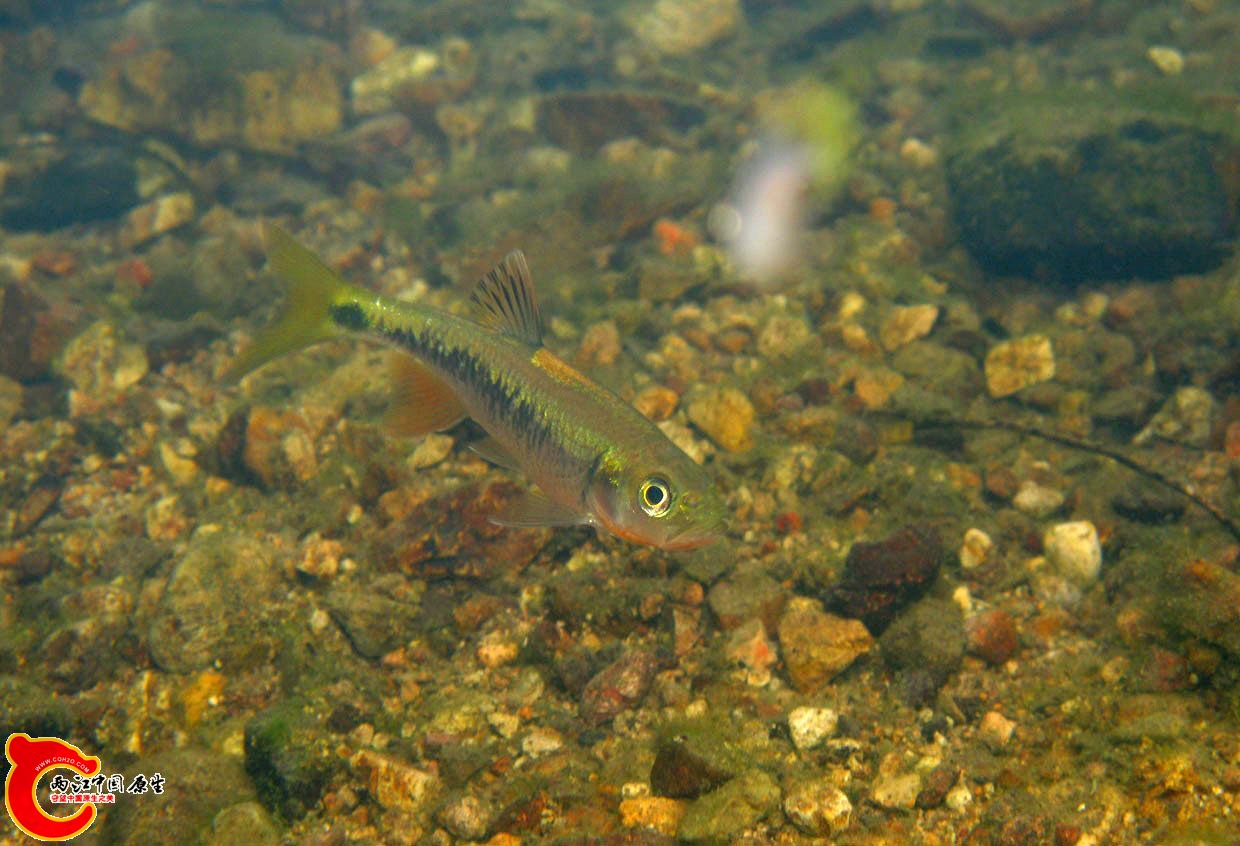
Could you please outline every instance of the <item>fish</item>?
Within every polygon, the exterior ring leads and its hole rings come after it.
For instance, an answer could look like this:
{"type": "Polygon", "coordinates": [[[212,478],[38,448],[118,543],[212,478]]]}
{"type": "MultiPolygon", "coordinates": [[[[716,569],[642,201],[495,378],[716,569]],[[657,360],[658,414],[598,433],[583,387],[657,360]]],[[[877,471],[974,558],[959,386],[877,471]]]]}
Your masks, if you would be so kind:
{"type": "Polygon", "coordinates": [[[279,226],[267,222],[263,228],[269,265],[288,287],[284,311],[232,362],[223,379],[230,384],[274,359],[324,341],[353,335],[395,346],[393,421],[396,430],[412,436],[447,429],[470,417],[488,434],[471,448],[494,464],[523,473],[536,486],[504,513],[490,516],[493,523],[513,527],[557,527],[587,525],[632,543],[671,551],[694,550],[722,540],[725,503],[711,476],[652,423],[618,395],[572,367],[544,345],[542,321],[526,259],[520,251],[511,252],[478,282],[471,298],[477,319],[389,299],[347,282],[279,226]]]}

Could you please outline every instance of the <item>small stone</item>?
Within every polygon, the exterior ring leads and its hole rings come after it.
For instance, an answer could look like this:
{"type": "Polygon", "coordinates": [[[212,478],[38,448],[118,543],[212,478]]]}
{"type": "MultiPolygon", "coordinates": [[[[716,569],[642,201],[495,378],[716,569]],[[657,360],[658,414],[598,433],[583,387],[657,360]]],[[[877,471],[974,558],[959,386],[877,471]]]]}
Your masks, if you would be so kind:
{"type": "Polygon", "coordinates": [[[839,719],[838,714],[830,708],[816,707],[797,707],[788,714],[788,726],[794,746],[801,751],[807,751],[816,747],[836,732],[839,719]]]}
{"type": "Polygon", "coordinates": [[[908,138],[901,144],[900,151],[901,158],[915,167],[924,170],[935,166],[939,159],[938,150],[918,138],[908,138]]]}
{"type": "Polygon", "coordinates": [[[687,413],[690,421],[720,447],[730,452],[743,452],[753,446],[752,428],[756,411],[747,397],[735,388],[710,388],[697,393],[688,403],[687,413]]]}
{"type": "Polygon", "coordinates": [[[701,749],[706,753],[723,751],[711,745],[716,738],[708,736],[704,738],[692,737],[660,737],[649,777],[651,789],[656,795],[680,799],[691,799],[713,790],[733,777],[736,771],[726,759],[710,760],[703,754],[698,754],[695,748],[701,749]]]}
{"type": "Polygon", "coordinates": [[[789,603],[779,622],[778,633],[788,675],[794,687],[803,692],[812,692],[820,688],[872,648],[874,640],[866,628],[859,620],[848,620],[825,612],[819,601],[805,597],[794,597],[789,603]]]}
{"type": "Polygon", "coordinates": [[[937,319],[939,312],[938,307],[930,304],[919,305],[893,308],[880,329],[880,339],[883,346],[889,351],[893,351],[929,334],[937,319]]]}
{"type": "Polygon", "coordinates": [[[476,655],[480,663],[489,669],[494,669],[511,663],[516,660],[519,653],[519,643],[509,632],[502,630],[494,630],[487,633],[481,640],[476,649],[476,655]]]}
{"type": "Polygon", "coordinates": [[[1019,645],[1014,621],[1006,611],[999,609],[992,609],[979,613],[971,618],[966,627],[966,643],[969,652],[982,658],[992,665],[1002,665],[1014,654],[1019,645]]]}
{"type": "Polygon", "coordinates": [[[785,797],[783,806],[786,815],[801,832],[813,836],[826,836],[840,833],[849,827],[852,809],[851,801],[839,788],[825,779],[816,779],[793,787],[785,797]]]}
{"type": "Polygon", "coordinates": [[[532,758],[542,757],[559,751],[564,748],[564,737],[553,728],[541,726],[534,726],[522,741],[521,747],[524,754],[532,758]]]}
{"type": "Polygon", "coordinates": [[[921,776],[915,772],[900,775],[880,776],[873,784],[871,790],[871,800],[881,807],[892,809],[911,809],[915,807],[916,801],[921,789],[921,776]]]}
{"type": "Polygon", "coordinates": [[[963,542],[959,552],[959,559],[962,569],[968,570],[976,568],[986,561],[994,545],[993,541],[988,534],[978,528],[969,528],[965,533],[963,542]]]}
{"type": "Polygon", "coordinates": [[[407,461],[409,468],[413,470],[419,470],[434,466],[446,459],[451,453],[455,443],[453,436],[440,433],[427,434],[410,455],[407,461]]]}
{"type": "Polygon", "coordinates": [[[73,385],[69,396],[70,416],[76,416],[92,413],[116,401],[132,386],[142,379],[148,371],[148,362],[142,346],[123,341],[112,324],[101,321],[90,326],[66,345],[57,362],[59,372],[73,385]]]}
{"type": "Polygon", "coordinates": [[[621,352],[620,333],[614,321],[608,320],[592,324],[587,327],[576,355],[576,364],[587,369],[615,364],[621,352]]]}
{"type": "Polygon", "coordinates": [[[896,619],[882,634],[879,641],[884,660],[894,669],[905,674],[924,674],[936,688],[958,669],[965,650],[965,641],[962,616],[958,607],[951,601],[933,596],[918,601],[896,619]]]}
{"type": "Polygon", "coordinates": [[[751,673],[769,678],[770,667],[779,659],[775,646],[767,636],[761,620],[753,619],[732,631],[727,647],[726,654],[729,660],[747,668],[751,673]]]}
{"type": "Polygon", "coordinates": [[[657,53],[668,55],[682,55],[702,49],[732,34],[744,19],[740,0],[656,0],[632,19],[631,26],[638,38],[657,53]]]}
{"type": "Polygon", "coordinates": [[[1176,76],[1183,72],[1184,66],[1184,57],[1180,51],[1172,47],[1157,45],[1150,47],[1147,51],[1147,57],[1164,76],[1176,76]]]}
{"type": "Polygon", "coordinates": [[[811,330],[803,318],[790,315],[777,315],[768,319],[758,335],[757,344],[758,352],[766,359],[784,359],[795,355],[812,337],[811,330]]]}
{"type": "Polygon", "coordinates": [[[351,763],[355,769],[367,774],[367,782],[370,794],[378,804],[385,809],[417,811],[437,792],[441,780],[432,773],[422,770],[400,759],[369,750],[361,750],[352,758],[351,763]]]}
{"type": "Polygon", "coordinates": [[[313,533],[303,542],[301,559],[295,567],[298,573],[320,580],[329,580],[335,577],[339,570],[340,560],[344,553],[343,544],[338,540],[320,537],[317,533],[313,533]]]}
{"type": "Polygon", "coordinates": [[[1096,527],[1090,521],[1073,521],[1052,526],[1044,535],[1043,544],[1046,559],[1056,573],[1079,587],[1085,587],[1097,580],[1101,570],[1102,550],[1096,527]]]}
{"type": "Polygon", "coordinates": [[[972,803],[974,797],[971,791],[965,783],[962,781],[949,790],[944,799],[944,806],[956,812],[961,812],[972,803]]]}
{"type": "Polygon", "coordinates": [[[580,711],[582,719],[590,725],[600,725],[609,721],[623,711],[639,703],[649,689],[658,665],[655,656],[646,651],[634,650],[626,653],[591,679],[586,685],[582,693],[580,711]]]}
{"type": "Polygon", "coordinates": [[[1009,742],[1017,724],[997,711],[989,711],[983,717],[978,728],[979,738],[993,751],[997,751],[1003,747],[1009,742]]]}
{"type": "Polygon", "coordinates": [[[949,555],[936,532],[930,527],[914,525],[902,529],[878,541],[854,543],[847,556],[843,575],[831,594],[831,608],[849,617],[859,617],[870,631],[880,633],[892,620],[900,610],[926,593],[937,578],[940,568],[949,555]]]}
{"type": "Polygon", "coordinates": [[[1036,518],[1044,518],[1058,511],[1064,505],[1065,497],[1061,491],[1030,481],[1022,483],[1012,500],[1013,505],[1022,512],[1036,518]]]}
{"type": "Polygon", "coordinates": [[[1055,360],[1050,339],[1042,335],[1030,335],[1025,337],[1000,343],[991,348],[985,357],[984,370],[988,389],[991,395],[996,398],[1008,396],[1032,385],[1052,379],[1055,374],[1055,360]]]}
{"type": "Polygon", "coordinates": [[[641,796],[622,800],[619,807],[622,825],[626,828],[639,828],[652,830],[668,837],[674,837],[686,812],[687,804],[682,800],[657,796],[641,796]]]}
{"type": "Polygon", "coordinates": [[[462,840],[479,841],[485,838],[490,828],[493,817],[493,810],[479,798],[468,794],[447,803],[437,811],[436,818],[451,835],[462,840]]]}
{"type": "Polygon", "coordinates": [[[675,410],[679,401],[678,395],[671,389],[661,385],[653,385],[644,389],[634,398],[633,405],[641,414],[653,422],[661,422],[668,419],[675,410]]]}
{"type": "Polygon", "coordinates": [[[199,468],[196,462],[191,458],[181,456],[173,445],[167,442],[161,442],[159,448],[161,461],[170,476],[180,485],[188,485],[196,480],[199,472],[199,468]]]}
{"type": "Polygon", "coordinates": [[[1159,410],[1145,427],[1133,439],[1134,444],[1143,444],[1153,438],[1176,441],[1200,448],[1208,448],[1217,413],[1217,403],[1209,392],[1197,386],[1187,386],[1179,389],[1159,410]]]}
{"type": "Polygon", "coordinates": [[[926,809],[935,808],[942,804],[948,792],[956,782],[959,774],[959,770],[949,765],[941,765],[933,770],[927,775],[923,788],[919,793],[915,803],[917,808],[926,809]]]}
{"type": "Polygon", "coordinates": [[[754,824],[779,807],[781,796],[779,786],[770,775],[761,770],[753,769],[742,774],[690,804],[678,830],[680,840],[725,840],[754,824]]]}
{"type": "Polygon", "coordinates": [[[411,86],[435,73],[440,68],[440,58],[433,52],[422,47],[406,46],[394,50],[381,61],[353,79],[349,86],[354,112],[358,115],[372,115],[392,111],[398,104],[398,100],[411,86]]]}
{"type": "Polygon", "coordinates": [[[190,223],[196,215],[196,207],[193,195],[188,192],[178,192],[162,196],[134,208],[128,212],[123,222],[119,235],[121,249],[128,251],[168,232],[190,223]]]}

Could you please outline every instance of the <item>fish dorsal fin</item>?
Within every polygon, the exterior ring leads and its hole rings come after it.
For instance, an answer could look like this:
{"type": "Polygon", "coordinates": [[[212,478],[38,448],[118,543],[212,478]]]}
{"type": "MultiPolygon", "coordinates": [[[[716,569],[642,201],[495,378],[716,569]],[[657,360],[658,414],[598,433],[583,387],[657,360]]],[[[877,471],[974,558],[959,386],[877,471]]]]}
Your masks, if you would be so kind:
{"type": "Polygon", "coordinates": [[[542,325],[529,271],[524,255],[520,250],[514,250],[479,281],[470,298],[480,311],[481,322],[491,328],[518,338],[534,346],[542,346],[542,325]]]}
{"type": "Polygon", "coordinates": [[[449,428],[465,417],[466,413],[452,389],[421,363],[404,353],[394,353],[390,358],[392,401],[386,419],[388,427],[398,435],[419,436],[449,428]]]}

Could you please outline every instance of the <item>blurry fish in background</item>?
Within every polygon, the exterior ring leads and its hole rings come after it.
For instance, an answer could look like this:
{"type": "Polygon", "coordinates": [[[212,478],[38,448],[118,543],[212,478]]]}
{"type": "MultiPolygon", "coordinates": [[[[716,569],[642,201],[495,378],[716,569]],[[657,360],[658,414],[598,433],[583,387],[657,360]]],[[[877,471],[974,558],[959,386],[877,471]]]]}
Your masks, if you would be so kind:
{"type": "Polygon", "coordinates": [[[842,91],[820,83],[802,82],[766,95],[758,104],[759,139],[739,169],[728,199],[713,209],[708,222],[713,236],[725,246],[739,276],[762,285],[776,285],[798,264],[811,211],[829,206],[849,176],[851,155],[859,134],[856,106],[842,91]]]}

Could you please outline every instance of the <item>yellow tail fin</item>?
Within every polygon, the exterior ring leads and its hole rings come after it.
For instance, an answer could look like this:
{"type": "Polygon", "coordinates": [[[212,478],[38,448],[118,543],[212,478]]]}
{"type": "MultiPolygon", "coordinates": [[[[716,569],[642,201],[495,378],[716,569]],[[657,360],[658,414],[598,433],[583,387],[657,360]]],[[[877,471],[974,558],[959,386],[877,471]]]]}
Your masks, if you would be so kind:
{"type": "Polygon", "coordinates": [[[317,257],[278,226],[268,223],[263,227],[269,265],[287,286],[287,299],[284,310],[278,318],[258,334],[250,346],[238,356],[225,373],[224,380],[234,383],[251,371],[280,356],[341,335],[344,331],[332,320],[331,309],[335,306],[353,299],[355,290],[317,257]]]}

